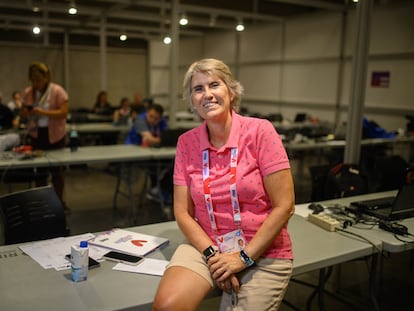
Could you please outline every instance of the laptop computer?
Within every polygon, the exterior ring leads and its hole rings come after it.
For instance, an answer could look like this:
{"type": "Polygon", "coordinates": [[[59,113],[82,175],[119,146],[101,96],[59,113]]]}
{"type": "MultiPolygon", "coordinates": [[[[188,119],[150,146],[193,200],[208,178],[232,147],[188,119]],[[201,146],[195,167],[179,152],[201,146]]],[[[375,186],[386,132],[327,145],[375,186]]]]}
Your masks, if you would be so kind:
{"type": "Polygon", "coordinates": [[[400,187],[396,196],[392,197],[386,197],[374,199],[351,202],[351,207],[358,213],[369,215],[379,219],[388,221],[397,220],[414,217],[414,184],[413,175],[414,169],[412,168],[407,169],[405,181],[400,187]]]}

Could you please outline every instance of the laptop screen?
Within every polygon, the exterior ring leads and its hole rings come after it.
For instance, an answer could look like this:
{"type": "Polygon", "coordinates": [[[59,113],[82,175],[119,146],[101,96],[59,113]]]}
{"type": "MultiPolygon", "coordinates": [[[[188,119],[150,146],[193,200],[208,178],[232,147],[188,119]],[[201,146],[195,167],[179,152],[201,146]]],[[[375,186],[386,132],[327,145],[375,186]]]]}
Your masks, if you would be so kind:
{"type": "Polygon", "coordinates": [[[393,205],[393,209],[392,213],[395,214],[400,213],[404,213],[408,211],[414,211],[414,183],[410,183],[412,184],[405,184],[401,187],[395,200],[393,205]]]}

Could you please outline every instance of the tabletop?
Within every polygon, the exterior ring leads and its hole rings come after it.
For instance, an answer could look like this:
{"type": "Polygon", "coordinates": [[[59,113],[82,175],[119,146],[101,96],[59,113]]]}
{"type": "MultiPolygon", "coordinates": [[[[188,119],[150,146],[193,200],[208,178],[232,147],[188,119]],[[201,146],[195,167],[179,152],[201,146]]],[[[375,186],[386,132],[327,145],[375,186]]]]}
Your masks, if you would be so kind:
{"type": "MultiPolygon", "coordinates": [[[[45,270],[28,256],[22,253],[17,245],[0,246],[0,300],[5,310],[95,310],[116,310],[132,308],[136,310],[149,310],[160,280],[159,276],[131,273],[112,270],[113,262],[105,261],[99,268],[90,270],[87,282],[74,283],[70,279],[70,271],[45,270]]],[[[292,239],[295,259],[293,274],[296,275],[368,255],[374,253],[374,248],[366,242],[348,238],[336,232],[328,232],[308,222],[302,217],[294,215],[289,224],[289,229],[292,239]]],[[[127,228],[130,230],[162,237],[169,238],[169,245],[150,254],[150,258],[169,260],[176,248],[184,238],[175,221],[161,223],[127,228]]]]}
{"type": "Polygon", "coordinates": [[[156,148],[145,148],[140,146],[119,144],[117,145],[107,145],[85,146],[79,147],[77,151],[72,152],[69,148],[47,151],[43,151],[41,155],[33,158],[25,159],[20,159],[17,155],[12,152],[7,152],[3,153],[0,159],[0,169],[11,169],[39,167],[46,167],[54,165],[65,165],[86,164],[104,162],[128,162],[148,160],[170,159],[175,156],[176,149],[168,147],[156,148]]]}

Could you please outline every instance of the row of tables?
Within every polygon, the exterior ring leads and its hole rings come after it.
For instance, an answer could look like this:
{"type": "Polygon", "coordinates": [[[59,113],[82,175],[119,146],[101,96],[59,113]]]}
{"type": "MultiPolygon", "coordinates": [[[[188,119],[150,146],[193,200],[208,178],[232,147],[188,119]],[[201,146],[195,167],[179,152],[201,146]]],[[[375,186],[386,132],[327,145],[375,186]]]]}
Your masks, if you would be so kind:
{"type": "Polygon", "coordinates": [[[122,181],[126,184],[128,191],[127,196],[130,202],[130,212],[132,216],[132,222],[135,223],[136,219],[136,208],[131,181],[134,165],[141,166],[150,164],[154,168],[154,172],[161,171],[164,160],[173,159],[176,151],[175,148],[166,147],[156,148],[149,148],[133,145],[126,145],[120,144],[118,145],[108,145],[86,146],[79,147],[78,150],[73,152],[68,148],[58,150],[44,151],[39,155],[32,158],[25,159],[21,159],[20,155],[13,152],[5,152],[1,155],[0,162],[0,169],[3,174],[15,170],[29,168],[37,168],[59,166],[65,166],[102,163],[119,163],[119,169],[117,172],[117,185],[114,196],[114,208],[116,203],[115,199],[119,191],[119,186],[122,181]]]}
{"type": "MultiPolygon", "coordinates": [[[[123,272],[111,270],[115,263],[109,262],[103,262],[100,268],[91,270],[87,282],[75,283],[70,280],[70,271],[45,270],[28,256],[22,253],[18,245],[0,246],[0,300],[2,309],[7,310],[93,310],[150,310],[153,299],[160,280],[159,276],[123,272]]],[[[393,252],[409,251],[414,248],[414,243],[404,243],[395,239],[391,233],[382,231],[375,228],[371,231],[354,229],[349,229],[370,240],[372,244],[360,239],[337,232],[329,232],[307,221],[305,217],[296,214],[290,219],[289,230],[293,243],[294,259],[293,277],[315,270],[325,271],[329,267],[368,256],[378,257],[377,249],[393,252]]],[[[131,227],[126,229],[138,232],[168,238],[170,242],[168,246],[149,254],[150,258],[169,260],[176,248],[184,238],[177,225],[174,221],[155,224],[131,227]]],[[[375,284],[378,271],[373,262],[371,272],[371,304],[375,310],[381,309],[376,300],[375,284]]],[[[366,199],[389,195],[389,193],[378,193],[326,202],[326,204],[345,204],[355,199],[366,199]]],[[[319,286],[320,304],[320,309],[323,310],[323,280],[322,276],[319,286]]],[[[414,232],[414,218],[402,221],[408,227],[410,232],[414,232]]]]}
{"type": "MultiPolygon", "coordinates": [[[[134,146],[119,144],[115,145],[82,146],[75,152],[70,152],[69,148],[61,150],[50,151],[46,151],[40,156],[33,159],[20,160],[11,152],[7,152],[0,155],[0,170],[12,170],[26,168],[44,167],[60,165],[65,166],[80,164],[88,164],[108,162],[113,162],[122,163],[126,172],[131,172],[128,167],[136,163],[145,163],[145,161],[152,161],[155,165],[155,170],[160,169],[160,164],[162,160],[173,159],[175,155],[175,148],[171,147],[153,148],[143,148],[139,146],[134,146]]],[[[307,143],[294,142],[284,143],[288,153],[306,151],[344,148],[346,141],[326,141],[324,142],[305,142],[307,143]]],[[[91,123],[79,125],[75,128],[81,133],[79,134],[96,131],[102,134],[112,131],[114,129],[121,131],[122,127],[126,131],[126,127],[103,123],[91,123]]],[[[373,146],[378,145],[407,143],[414,144],[414,137],[403,137],[405,138],[387,139],[367,139],[362,141],[362,146],[373,146]]],[[[135,212],[133,198],[131,192],[129,195],[131,207],[131,211],[135,212]]],[[[127,182],[130,175],[125,175],[127,182]]],[[[305,169],[302,167],[301,172],[305,169]]]]}
{"type": "MultiPolygon", "coordinates": [[[[17,245],[0,247],[0,301],[6,310],[44,309],[49,310],[59,309],[94,310],[103,310],[126,309],[138,306],[138,310],[149,310],[153,296],[158,285],[159,277],[124,273],[111,270],[113,264],[105,261],[100,269],[92,270],[88,282],[76,284],[71,282],[67,272],[60,272],[44,270],[28,257],[21,253],[17,245]],[[50,288],[54,289],[53,294],[48,293],[50,288]]],[[[378,256],[377,249],[365,241],[349,237],[337,232],[328,232],[310,223],[303,217],[294,214],[288,227],[292,237],[295,257],[293,275],[295,276],[315,270],[323,271],[328,267],[366,256],[378,256]]],[[[99,146],[82,146],[75,153],[67,149],[44,152],[41,156],[32,159],[20,160],[12,153],[3,153],[0,162],[0,170],[5,170],[62,165],[63,166],[111,162],[117,162],[128,167],[137,163],[150,161],[156,164],[160,161],[175,158],[175,148],[147,148],[131,145],[103,145],[99,146]]],[[[170,239],[169,246],[150,255],[153,258],[169,260],[174,250],[183,238],[175,222],[168,222],[159,224],[128,228],[134,231],[166,237],[170,239]]],[[[363,235],[377,247],[388,252],[402,252],[414,249],[414,243],[404,243],[395,239],[393,235],[375,227],[370,230],[362,230],[352,227],[347,230],[363,235]]],[[[348,204],[352,201],[362,198],[370,198],[389,195],[389,193],[373,194],[324,202],[328,204],[348,204]]],[[[410,232],[414,232],[414,218],[403,220],[402,223],[408,227],[410,232]]],[[[369,140],[365,144],[388,143],[395,143],[390,140],[369,140]]],[[[379,309],[374,292],[372,292],[372,303],[375,310],[379,309]]],[[[344,143],[331,143],[320,147],[328,146],[341,147],[344,143]]],[[[130,204],[134,220],[136,216],[135,205],[130,204]]],[[[414,138],[407,138],[404,142],[413,142],[414,138]]],[[[377,275],[373,264],[372,276],[377,275]]],[[[296,147],[290,144],[287,149],[296,147]]],[[[296,148],[303,148],[299,143],[296,148]]],[[[323,296],[322,290],[319,296],[323,296]]]]}

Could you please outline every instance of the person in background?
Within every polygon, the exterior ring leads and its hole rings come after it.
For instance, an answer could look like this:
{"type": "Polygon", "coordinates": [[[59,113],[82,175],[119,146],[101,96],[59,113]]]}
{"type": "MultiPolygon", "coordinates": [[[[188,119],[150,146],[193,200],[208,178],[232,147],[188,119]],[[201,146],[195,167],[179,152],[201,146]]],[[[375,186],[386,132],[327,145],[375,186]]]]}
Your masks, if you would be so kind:
{"type": "Polygon", "coordinates": [[[158,104],[154,104],[149,107],[147,111],[143,112],[136,117],[133,125],[127,136],[125,144],[133,144],[145,146],[150,146],[150,147],[159,145],[161,141],[161,133],[167,129],[167,121],[163,118],[164,108],[158,104]]]}
{"type": "Polygon", "coordinates": [[[183,86],[183,98],[204,121],[201,125],[181,135],[178,139],[174,170],[174,192],[173,201],[175,218],[186,239],[176,250],[162,277],[153,305],[153,310],[196,310],[206,295],[216,286],[223,290],[220,310],[277,310],[282,302],[292,271],[292,244],[287,229],[288,222],[294,211],[294,189],[289,160],[280,138],[274,127],[268,120],[242,116],[237,113],[241,101],[242,86],[233,76],[227,65],[217,59],[204,59],[191,64],[185,76],[183,86]]]}
{"type": "Polygon", "coordinates": [[[147,107],[145,107],[143,102],[142,99],[141,93],[137,92],[136,92],[133,97],[133,101],[131,105],[131,108],[134,114],[134,117],[144,112],[145,112],[147,107]]]}
{"type": "Polygon", "coordinates": [[[13,127],[18,128],[20,124],[20,118],[19,113],[20,115],[20,109],[22,105],[21,94],[19,91],[15,91],[12,93],[12,97],[11,99],[7,104],[8,108],[13,112],[14,118],[13,123],[13,127]]]}
{"type": "Polygon", "coordinates": [[[144,98],[142,101],[142,103],[146,111],[153,103],[153,99],[151,98],[144,98]]]}
{"type": "Polygon", "coordinates": [[[22,105],[21,93],[19,91],[15,91],[12,93],[12,97],[11,99],[7,104],[7,105],[12,112],[16,115],[19,115],[19,112],[22,105]]]}
{"type": "MultiPolygon", "coordinates": [[[[66,144],[66,121],[68,113],[68,95],[65,89],[61,86],[51,81],[51,72],[47,65],[41,62],[34,62],[29,66],[28,75],[31,85],[25,89],[23,97],[23,103],[20,112],[21,117],[27,120],[26,129],[34,150],[52,150],[65,148],[66,144]]],[[[51,167],[47,170],[50,170],[52,183],[57,194],[63,203],[64,184],[63,167],[51,167]]],[[[36,181],[36,186],[42,186],[46,185],[47,181],[36,181]]]]}
{"type": "MultiPolygon", "coordinates": [[[[163,118],[164,108],[160,105],[155,103],[149,107],[147,111],[140,114],[134,119],[134,124],[128,134],[125,143],[128,144],[133,144],[140,145],[144,147],[152,147],[160,145],[161,141],[161,133],[167,129],[167,121],[163,118]]],[[[147,198],[154,201],[159,201],[161,198],[160,190],[158,186],[158,181],[163,182],[164,177],[168,176],[165,171],[161,176],[157,176],[155,171],[150,175],[151,181],[151,188],[147,195],[147,198]]],[[[162,195],[165,201],[168,199],[169,194],[167,193],[162,195]]]]}
{"type": "Polygon", "coordinates": [[[2,103],[2,95],[0,92],[0,128],[1,130],[5,130],[9,129],[13,127],[13,121],[15,118],[13,114],[12,110],[10,110],[8,106],[2,103]]]}
{"type": "Polygon", "coordinates": [[[130,102],[129,98],[125,97],[123,97],[120,102],[120,104],[118,108],[114,110],[113,119],[113,124],[118,125],[129,125],[132,120],[132,114],[131,116],[132,110],[131,112],[130,102]]]}
{"type": "Polygon", "coordinates": [[[97,96],[96,101],[92,109],[92,113],[99,114],[97,115],[111,116],[113,113],[113,109],[111,105],[108,101],[107,91],[100,91],[97,96]]]}

